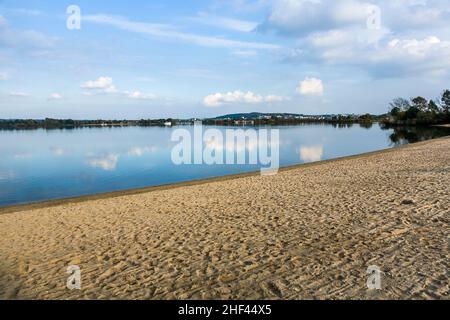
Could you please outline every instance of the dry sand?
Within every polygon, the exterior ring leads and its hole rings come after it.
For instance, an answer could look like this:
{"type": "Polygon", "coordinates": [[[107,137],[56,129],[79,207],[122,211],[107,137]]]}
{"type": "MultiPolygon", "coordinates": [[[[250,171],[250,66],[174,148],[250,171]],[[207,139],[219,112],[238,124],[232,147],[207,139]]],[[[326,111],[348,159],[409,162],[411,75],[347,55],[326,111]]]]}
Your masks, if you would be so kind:
{"type": "Polygon", "coordinates": [[[0,297],[8,299],[211,299],[257,299],[326,299],[387,299],[449,299],[450,137],[388,151],[294,168],[270,177],[252,176],[125,196],[69,203],[0,215],[0,297]],[[67,267],[73,264],[79,265],[82,273],[82,290],[69,291],[66,287],[67,267]],[[366,269],[371,265],[378,265],[382,272],[382,290],[368,290],[366,269]]]}

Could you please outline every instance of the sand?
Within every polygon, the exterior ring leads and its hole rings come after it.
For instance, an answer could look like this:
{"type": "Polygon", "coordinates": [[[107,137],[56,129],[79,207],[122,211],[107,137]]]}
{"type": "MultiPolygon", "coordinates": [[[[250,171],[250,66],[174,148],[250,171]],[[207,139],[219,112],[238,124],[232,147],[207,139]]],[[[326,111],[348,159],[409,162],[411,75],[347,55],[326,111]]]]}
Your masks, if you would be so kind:
{"type": "Polygon", "coordinates": [[[135,194],[31,207],[19,207],[3,211],[0,215],[0,298],[7,299],[421,299],[449,299],[450,137],[397,149],[294,168],[269,177],[256,175],[135,194]],[[77,265],[81,268],[82,290],[67,290],[68,265],[77,265]],[[381,290],[368,290],[366,268],[376,264],[381,270],[381,290]]]}

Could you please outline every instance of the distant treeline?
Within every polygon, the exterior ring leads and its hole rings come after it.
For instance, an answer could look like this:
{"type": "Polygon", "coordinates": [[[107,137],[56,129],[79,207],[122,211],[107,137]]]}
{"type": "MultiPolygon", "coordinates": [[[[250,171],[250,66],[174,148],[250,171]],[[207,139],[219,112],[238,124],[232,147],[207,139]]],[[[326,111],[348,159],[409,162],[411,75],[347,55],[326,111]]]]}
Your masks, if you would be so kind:
{"type": "Polygon", "coordinates": [[[389,116],[384,121],[383,123],[395,125],[438,124],[450,123],[450,90],[445,90],[440,98],[435,100],[428,100],[420,96],[409,100],[402,98],[396,98],[390,105],[390,109],[389,116]]]}
{"type": "MultiPolygon", "coordinates": [[[[194,120],[163,119],[131,120],[83,120],[61,119],[52,119],[48,118],[43,120],[23,119],[0,120],[0,130],[20,130],[43,129],[72,129],[90,127],[121,127],[140,126],[144,127],[148,126],[185,125],[190,125],[194,123],[194,120]]],[[[341,115],[336,116],[301,118],[303,119],[287,118],[257,119],[238,120],[226,119],[205,119],[201,121],[205,125],[231,126],[242,125],[266,126],[277,125],[295,125],[313,123],[318,123],[344,125],[359,123],[363,125],[371,125],[373,122],[382,120],[384,116],[378,116],[367,114],[359,116],[354,115],[346,116],[341,115]]]]}
{"type": "Polygon", "coordinates": [[[169,122],[173,123],[173,119],[144,120],[83,120],[61,119],[52,119],[48,118],[43,120],[21,119],[0,120],[0,129],[7,130],[16,130],[39,129],[70,129],[86,127],[107,127],[130,126],[164,126],[165,123],[169,122]]]}

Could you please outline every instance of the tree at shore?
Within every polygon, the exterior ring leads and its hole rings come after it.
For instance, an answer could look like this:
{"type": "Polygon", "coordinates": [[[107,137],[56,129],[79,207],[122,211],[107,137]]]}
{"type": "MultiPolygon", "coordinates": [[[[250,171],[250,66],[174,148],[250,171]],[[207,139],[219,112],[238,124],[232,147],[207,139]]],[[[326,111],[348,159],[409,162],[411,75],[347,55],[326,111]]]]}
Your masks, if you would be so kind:
{"type": "Polygon", "coordinates": [[[418,96],[409,100],[402,98],[395,98],[390,104],[390,119],[387,119],[386,122],[396,124],[433,124],[450,122],[450,90],[445,90],[440,99],[436,101],[432,100],[428,100],[422,96],[418,96]]]}
{"type": "Polygon", "coordinates": [[[420,96],[417,97],[410,100],[417,111],[418,110],[420,112],[426,112],[427,110],[428,102],[429,104],[428,100],[420,96]]]}
{"type": "Polygon", "coordinates": [[[447,113],[447,116],[450,112],[450,90],[445,90],[442,95],[441,100],[441,105],[446,113],[447,113]]]}

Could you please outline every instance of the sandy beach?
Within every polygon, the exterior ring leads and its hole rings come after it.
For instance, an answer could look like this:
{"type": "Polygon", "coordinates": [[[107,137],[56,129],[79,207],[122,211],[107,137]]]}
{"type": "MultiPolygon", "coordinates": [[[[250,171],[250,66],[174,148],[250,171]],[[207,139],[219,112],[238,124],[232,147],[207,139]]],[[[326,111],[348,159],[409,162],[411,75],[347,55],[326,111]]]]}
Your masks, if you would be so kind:
{"type": "Polygon", "coordinates": [[[278,175],[266,177],[251,175],[118,196],[81,199],[34,206],[0,209],[0,298],[5,299],[449,299],[450,181],[450,137],[391,150],[282,170],[278,175]],[[66,288],[67,268],[77,264],[81,270],[82,288],[70,291],[66,288]],[[382,290],[368,290],[366,268],[376,264],[381,270],[382,290]]]}

